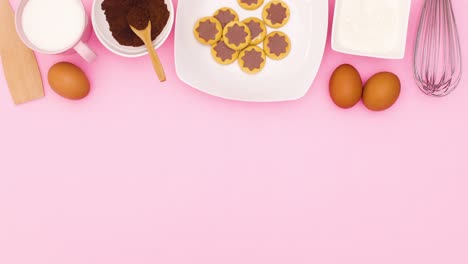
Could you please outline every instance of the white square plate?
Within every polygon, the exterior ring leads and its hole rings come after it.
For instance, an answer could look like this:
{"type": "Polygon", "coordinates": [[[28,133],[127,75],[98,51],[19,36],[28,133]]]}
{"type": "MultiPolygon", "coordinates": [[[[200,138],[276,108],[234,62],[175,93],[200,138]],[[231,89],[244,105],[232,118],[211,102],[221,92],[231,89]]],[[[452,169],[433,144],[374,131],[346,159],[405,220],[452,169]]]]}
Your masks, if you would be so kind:
{"type": "Polygon", "coordinates": [[[332,37],[332,49],[336,51],[348,54],[389,59],[400,59],[404,58],[411,5],[411,0],[336,0],[332,37]]]}
{"type": "MultiPolygon", "coordinates": [[[[175,44],[175,57],[177,73],[180,79],[189,85],[206,93],[219,97],[234,100],[256,102],[270,102],[295,100],[303,97],[309,89],[319,69],[323,55],[327,36],[328,22],[328,0],[283,0],[289,5],[291,12],[291,19],[285,27],[278,29],[289,35],[292,42],[292,49],[288,57],[280,61],[268,60],[263,71],[255,75],[249,75],[241,71],[237,63],[226,66],[220,65],[213,60],[210,51],[210,47],[198,43],[193,34],[193,27],[199,18],[213,15],[218,8],[225,7],[232,7],[239,15],[241,20],[254,16],[261,18],[262,7],[254,11],[248,11],[241,8],[235,0],[179,0],[176,23],[175,44]]],[[[268,32],[272,32],[272,28],[268,28],[268,32]]]]}

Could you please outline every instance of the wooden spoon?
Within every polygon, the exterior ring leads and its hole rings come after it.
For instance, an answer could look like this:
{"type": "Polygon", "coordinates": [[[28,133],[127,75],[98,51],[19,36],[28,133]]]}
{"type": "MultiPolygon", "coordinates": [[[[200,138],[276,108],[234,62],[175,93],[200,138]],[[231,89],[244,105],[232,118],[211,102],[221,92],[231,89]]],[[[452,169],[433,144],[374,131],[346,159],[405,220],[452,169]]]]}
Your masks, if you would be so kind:
{"type": "Polygon", "coordinates": [[[37,61],[33,51],[24,45],[17,33],[15,27],[14,13],[8,0],[0,0],[0,55],[6,80],[12,97],[15,104],[20,104],[44,97],[43,83],[37,61]]]}
{"type": "Polygon", "coordinates": [[[132,30],[144,43],[149,53],[155,71],[161,83],[167,80],[165,74],[164,69],[160,61],[159,57],[154,49],[151,37],[151,22],[149,19],[149,15],[147,10],[139,8],[133,8],[129,13],[127,19],[132,30]],[[143,21],[148,21],[146,28],[140,30],[143,21]]]}

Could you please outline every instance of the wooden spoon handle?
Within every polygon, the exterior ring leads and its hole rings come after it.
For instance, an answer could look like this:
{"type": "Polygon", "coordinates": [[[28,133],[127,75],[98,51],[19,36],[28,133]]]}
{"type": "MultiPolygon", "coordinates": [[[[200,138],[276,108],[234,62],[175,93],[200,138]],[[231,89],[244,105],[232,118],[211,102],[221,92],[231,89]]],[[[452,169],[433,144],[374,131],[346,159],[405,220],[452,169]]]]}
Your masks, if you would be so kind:
{"type": "MultiPolygon", "coordinates": [[[[42,80],[38,64],[35,55],[32,50],[27,47],[21,40],[16,31],[15,26],[14,12],[8,0],[0,0],[0,50],[1,62],[7,83],[9,89],[15,104],[20,104],[44,97],[44,93],[42,80]]],[[[0,75],[4,74],[0,70],[0,75]]]]}
{"type": "Polygon", "coordinates": [[[162,65],[160,61],[159,57],[152,44],[152,42],[150,38],[147,38],[145,42],[145,44],[148,50],[153,66],[154,69],[161,83],[166,81],[166,77],[163,66],[162,65]]]}

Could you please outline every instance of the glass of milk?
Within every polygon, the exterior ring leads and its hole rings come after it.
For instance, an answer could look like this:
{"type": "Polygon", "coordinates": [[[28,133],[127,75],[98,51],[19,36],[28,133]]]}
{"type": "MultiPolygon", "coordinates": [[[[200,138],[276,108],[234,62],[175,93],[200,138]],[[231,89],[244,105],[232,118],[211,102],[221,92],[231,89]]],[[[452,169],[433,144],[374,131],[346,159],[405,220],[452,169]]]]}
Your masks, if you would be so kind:
{"type": "Polygon", "coordinates": [[[68,54],[76,52],[86,60],[90,62],[94,60],[96,56],[94,52],[84,43],[88,40],[91,33],[91,27],[85,9],[81,0],[22,0],[16,12],[16,26],[18,34],[25,44],[32,49],[40,53],[47,54],[68,54]]]}

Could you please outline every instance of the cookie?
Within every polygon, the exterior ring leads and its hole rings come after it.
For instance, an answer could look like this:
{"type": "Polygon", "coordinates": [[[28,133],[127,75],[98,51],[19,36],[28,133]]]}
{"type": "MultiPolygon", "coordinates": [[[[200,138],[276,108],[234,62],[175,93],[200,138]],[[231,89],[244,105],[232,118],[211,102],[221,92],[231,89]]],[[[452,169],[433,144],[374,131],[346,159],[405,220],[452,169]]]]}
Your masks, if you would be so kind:
{"type": "Polygon", "coordinates": [[[267,32],[266,26],[265,25],[263,21],[257,18],[253,17],[243,20],[242,22],[249,27],[251,34],[251,40],[250,45],[257,45],[263,42],[266,36],[267,32]]]}
{"type": "Polygon", "coordinates": [[[250,10],[254,10],[258,8],[262,5],[263,5],[264,1],[265,0],[237,0],[240,6],[245,9],[250,10]]]}
{"type": "Polygon", "coordinates": [[[223,29],[229,23],[235,21],[239,21],[239,17],[237,13],[232,9],[227,7],[224,7],[219,9],[214,13],[213,17],[217,19],[220,22],[223,29]]]}
{"type": "Polygon", "coordinates": [[[219,42],[213,45],[211,49],[211,53],[214,59],[219,63],[225,65],[231,64],[237,60],[239,53],[239,51],[234,50],[228,47],[223,41],[219,41],[219,42]]]}
{"type": "Polygon", "coordinates": [[[238,61],[241,68],[244,72],[251,74],[255,74],[259,72],[265,67],[266,61],[266,57],[265,53],[262,49],[257,46],[249,46],[240,53],[238,61]]]}
{"type": "Polygon", "coordinates": [[[274,60],[280,60],[288,56],[291,49],[291,42],[288,36],[284,33],[279,31],[275,31],[266,36],[263,46],[265,52],[268,57],[274,60]]]}
{"type": "Polygon", "coordinates": [[[223,32],[223,40],[228,47],[235,50],[241,50],[248,46],[251,40],[251,35],[249,27],[242,22],[234,21],[226,25],[223,32]]]}
{"type": "Polygon", "coordinates": [[[289,20],[290,16],[290,10],[288,6],[285,2],[276,0],[270,2],[264,7],[262,15],[265,24],[273,28],[279,28],[285,25],[286,25],[289,20]]]}
{"type": "Polygon", "coordinates": [[[212,45],[219,41],[221,39],[222,35],[222,27],[220,22],[216,19],[212,17],[205,17],[198,20],[194,28],[194,34],[197,40],[201,43],[207,45],[212,45]]]}

